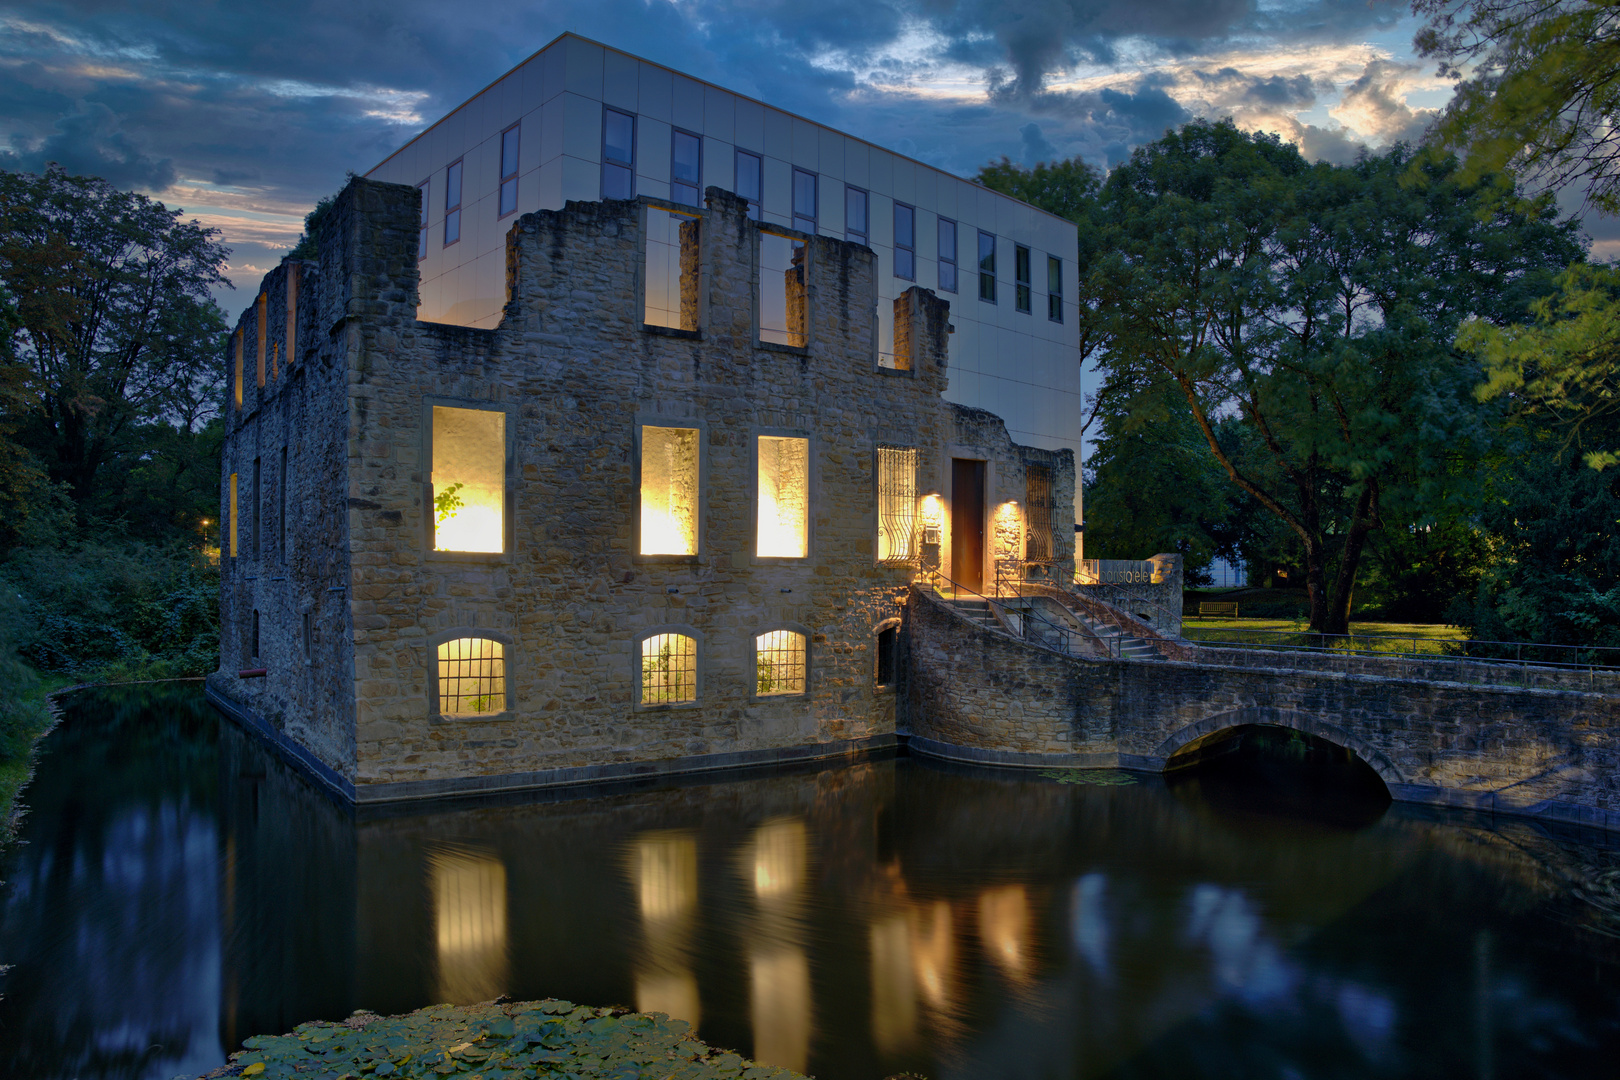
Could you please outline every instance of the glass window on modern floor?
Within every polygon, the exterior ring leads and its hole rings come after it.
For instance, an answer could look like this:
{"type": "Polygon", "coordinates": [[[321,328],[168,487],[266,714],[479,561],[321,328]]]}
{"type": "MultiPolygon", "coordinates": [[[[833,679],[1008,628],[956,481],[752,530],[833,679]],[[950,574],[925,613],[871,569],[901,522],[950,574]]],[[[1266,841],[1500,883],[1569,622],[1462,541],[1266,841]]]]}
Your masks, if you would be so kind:
{"type": "Polygon", "coordinates": [[[447,167],[446,180],[444,237],[443,245],[447,247],[459,242],[462,193],[463,162],[458,160],[447,167]]]}
{"type": "Polygon", "coordinates": [[[650,326],[696,331],[699,327],[699,236],[700,222],[697,216],[655,207],[647,207],[644,324],[650,326]]]}
{"type": "Polygon", "coordinates": [[[938,218],[938,283],[941,291],[955,293],[958,288],[957,243],[957,223],[949,219],[938,218]]]}
{"type": "Polygon", "coordinates": [[[640,507],[639,553],[643,555],[694,555],[698,552],[700,453],[699,429],[649,426],[641,427],[640,507]]]}
{"type": "Polygon", "coordinates": [[[757,470],[758,474],[757,553],[760,557],[805,558],[808,551],[809,439],[797,437],[759,436],[757,444],[757,470]]]}
{"type": "Polygon", "coordinates": [[[913,447],[880,446],[877,450],[877,474],[878,558],[881,563],[908,564],[914,561],[914,546],[916,515],[916,474],[917,452],[913,447]]]}
{"type": "Polygon", "coordinates": [[[1022,313],[1030,313],[1032,309],[1032,262],[1030,249],[1022,245],[1015,245],[1015,309],[1022,313]]]}
{"type": "Polygon", "coordinates": [[[694,638],[680,633],[661,633],[648,636],[640,641],[640,705],[655,705],[689,703],[697,701],[697,644],[694,638]]]}
{"type": "Polygon", "coordinates": [[[848,241],[865,245],[869,245],[869,193],[859,188],[845,186],[845,211],[846,237],[848,241]]]}
{"type": "Polygon", "coordinates": [[[763,230],[759,235],[759,266],[758,309],[759,341],[766,343],[803,347],[807,345],[808,314],[805,267],[806,249],[803,241],[763,230]]]}
{"type": "Polygon", "coordinates": [[[816,233],[818,217],[818,174],[801,169],[795,168],[793,172],[793,198],[794,228],[805,232],[816,233]]]}
{"type": "Polygon", "coordinates": [[[983,301],[996,303],[996,237],[992,234],[980,230],[978,238],[979,297],[983,301]]]}
{"type": "Polygon", "coordinates": [[[502,410],[436,406],[432,408],[432,471],[431,475],[434,551],[498,553],[505,550],[506,414],[502,410]]]}
{"type": "Polygon", "coordinates": [[[703,205],[700,195],[701,173],[701,140],[698,135],[678,129],[672,130],[671,200],[696,207],[703,205]]]}
{"type": "Polygon", "coordinates": [[[506,678],[503,642],[481,637],[463,637],[444,642],[437,649],[437,681],[439,714],[447,716],[459,716],[498,713],[506,710],[506,678]]]}
{"type": "Polygon", "coordinates": [[[419,187],[421,195],[420,207],[419,228],[418,261],[426,258],[428,242],[430,202],[429,201],[430,187],[429,182],[424,181],[419,187]]]}
{"type": "Polygon", "coordinates": [[[806,639],[804,634],[789,630],[775,630],[756,636],[756,693],[760,696],[802,694],[806,691],[807,661],[806,639]]]}
{"type": "Polygon", "coordinates": [[[635,193],[634,170],[635,119],[633,115],[610,108],[604,108],[602,164],[602,199],[631,199],[635,193]]]}
{"type": "Polygon", "coordinates": [[[1050,321],[1063,322],[1062,262],[1058,257],[1048,256],[1048,316],[1050,321]]]}
{"type": "Polygon", "coordinates": [[[520,136],[520,125],[514,125],[502,132],[501,143],[501,170],[498,217],[504,217],[516,211],[518,198],[518,187],[520,136]]]}
{"type": "Polygon", "coordinates": [[[762,203],[762,160],[759,155],[739,149],[735,153],[735,193],[748,202],[750,218],[760,220],[762,203]]]}
{"type": "Polygon", "coordinates": [[[913,207],[896,202],[894,208],[894,276],[906,280],[915,280],[915,211],[913,207]]]}

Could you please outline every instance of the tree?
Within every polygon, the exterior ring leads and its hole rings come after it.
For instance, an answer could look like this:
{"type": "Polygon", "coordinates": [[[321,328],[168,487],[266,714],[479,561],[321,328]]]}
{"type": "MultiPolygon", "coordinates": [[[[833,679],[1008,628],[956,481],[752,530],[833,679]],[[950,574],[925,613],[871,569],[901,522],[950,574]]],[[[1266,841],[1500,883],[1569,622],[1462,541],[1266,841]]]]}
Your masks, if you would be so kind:
{"type": "Polygon", "coordinates": [[[1436,152],[1463,155],[1465,184],[1494,175],[1502,184],[1509,169],[1541,191],[1584,179],[1589,201],[1605,213],[1620,213],[1620,45],[1620,4],[1613,0],[1414,0],[1413,11],[1428,20],[1413,42],[1422,56],[1439,59],[1442,73],[1457,77],[1469,69],[1437,124],[1432,142],[1436,152]]]}
{"type": "MultiPolygon", "coordinates": [[[[336,195],[319,198],[315,206],[305,217],[304,228],[296,244],[289,252],[287,258],[302,260],[311,260],[318,257],[318,238],[321,225],[335,202],[336,195]]],[[[351,179],[355,174],[349,173],[351,179]]]]}
{"type": "Polygon", "coordinates": [[[0,283],[15,303],[12,374],[27,384],[27,403],[6,414],[17,420],[15,440],[33,452],[53,483],[65,484],[83,514],[105,465],[134,452],[137,432],[144,424],[184,422],[188,427],[205,423],[219,400],[220,363],[227,324],[209,295],[212,286],[228,283],[221,272],[229,251],[216,240],[217,233],[143,195],[119,191],[100,179],[71,176],[53,166],[42,176],[0,171],[0,283]]]}
{"type": "Polygon", "coordinates": [[[1458,185],[1455,162],[1429,162],[1423,185],[1403,185],[1411,157],[1403,146],[1345,168],[1309,164],[1275,136],[1241,132],[1230,122],[1197,121],[1138,151],[1111,175],[1099,194],[1103,226],[1095,277],[1106,338],[1102,367],[1142,366],[1178,387],[1209,453],[1233,485],[1285,525],[1300,543],[1314,631],[1347,633],[1356,577],[1370,534],[1390,520],[1416,526],[1462,495],[1488,431],[1472,393],[1480,369],[1451,346],[1457,325],[1469,316],[1509,321],[1579,252],[1568,225],[1557,224],[1547,201],[1494,205],[1458,185]],[[1245,437],[1222,437],[1221,428],[1236,422],[1245,437]]]}

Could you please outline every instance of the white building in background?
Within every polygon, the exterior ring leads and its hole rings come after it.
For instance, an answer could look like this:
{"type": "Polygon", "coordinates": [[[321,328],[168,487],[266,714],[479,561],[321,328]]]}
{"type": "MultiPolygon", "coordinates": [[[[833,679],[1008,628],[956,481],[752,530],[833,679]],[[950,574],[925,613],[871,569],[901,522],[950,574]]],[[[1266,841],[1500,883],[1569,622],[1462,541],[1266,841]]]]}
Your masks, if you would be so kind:
{"type": "MultiPolygon", "coordinates": [[[[893,298],[914,284],[934,290],[952,305],[948,399],[1001,416],[1015,443],[1081,452],[1082,384],[1075,303],[1077,231],[1073,223],[879,146],[574,34],[563,34],[403,146],[366,175],[373,179],[418,186],[424,191],[419,316],[424,321],[493,328],[506,301],[506,235],[518,215],[579,201],[646,196],[699,206],[704,188],[716,185],[748,198],[760,221],[862,243],[876,252],[879,265],[879,328],[873,364],[893,366],[893,298]]],[[[1081,521],[1078,484],[1074,520],[1081,521]]]]}

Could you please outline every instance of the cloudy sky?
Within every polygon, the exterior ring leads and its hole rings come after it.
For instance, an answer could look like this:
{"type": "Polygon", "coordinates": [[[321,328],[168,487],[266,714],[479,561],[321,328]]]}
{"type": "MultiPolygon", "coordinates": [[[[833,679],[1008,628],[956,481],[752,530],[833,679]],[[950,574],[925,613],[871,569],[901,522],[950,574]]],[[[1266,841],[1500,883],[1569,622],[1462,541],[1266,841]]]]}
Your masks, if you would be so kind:
{"type": "Polygon", "coordinates": [[[230,271],[241,289],[219,296],[232,318],[247,303],[257,278],[294,242],[313,200],[340,187],[347,171],[365,172],[414,134],[567,29],[837,127],[962,175],[1003,154],[1024,163],[1078,155],[1105,167],[1187,118],[1231,116],[1245,126],[1277,131],[1315,158],[1348,161],[1360,148],[1418,136],[1451,87],[1411,53],[1414,21],[1404,0],[487,0],[476,6],[419,0],[238,3],[143,0],[18,3],[0,4],[0,167],[38,171],[49,161],[154,195],[221,230],[234,251],[230,271]]]}

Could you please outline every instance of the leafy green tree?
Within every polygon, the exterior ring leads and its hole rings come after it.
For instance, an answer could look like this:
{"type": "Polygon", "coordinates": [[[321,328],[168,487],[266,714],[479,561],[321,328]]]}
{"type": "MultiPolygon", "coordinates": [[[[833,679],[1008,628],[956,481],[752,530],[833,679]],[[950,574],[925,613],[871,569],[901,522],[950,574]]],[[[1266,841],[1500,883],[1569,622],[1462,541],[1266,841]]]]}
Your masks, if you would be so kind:
{"type": "Polygon", "coordinates": [[[193,429],[218,408],[225,319],[210,297],[211,287],[228,283],[221,272],[229,251],[216,240],[216,233],[145,196],[118,190],[96,178],[70,176],[54,166],[42,176],[0,171],[0,284],[14,300],[13,360],[27,384],[27,399],[6,414],[16,422],[15,441],[33,452],[52,482],[65,485],[84,516],[107,465],[144,451],[138,433],[143,425],[161,423],[193,429]]]}
{"type": "Polygon", "coordinates": [[[1506,190],[1509,170],[1540,190],[1554,189],[1574,181],[1585,181],[1590,202],[1606,213],[1620,213],[1620,43],[1620,5],[1613,0],[1414,0],[1413,11],[1427,20],[1413,42],[1422,56],[1439,59],[1442,72],[1461,79],[1456,92],[1437,123],[1432,142],[1437,152],[1463,155],[1465,184],[1489,178],[1506,190]]]}
{"type": "MultiPolygon", "coordinates": [[[[288,259],[312,260],[318,257],[318,240],[320,228],[335,202],[336,194],[318,199],[315,206],[305,217],[304,228],[296,244],[288,253],[288,259]]],[[[348,177],[353,178],[356,174],[350,173],[348,177]]]]}
{"type": "Polygon", "coordinates": [[[1466,496],[1470,469],[1488,439],[1489,427],[1472,394],[1479,366],[1451,346],[1458,324],[1471,316],[1507,322],[1550,285],[1551,275],[1581,254],[1569,225],[1557,223],[1547,201],[1496,205],[1459,185],[1454,161],[1428,162],[1421,186],[1402,183],[1412,162],[1404,146],[1345,168],[1308,163],[1273,135],[1243,133],[1230,122],[1197,121],[1139,150],[1104,183],[1099,196],[1103,229],[1094,276],[1106,341],[1100,364],[1143,366],[1179,389],[1211,457],[1235,486],[1298,537],[1314,631],[1346,633],[1357,576],[1370,534],[1390,521],[1419,525],[1466,496]],[[1236,421],[1245,437],[1222,439],[1220,426],[1236,421]]]}

